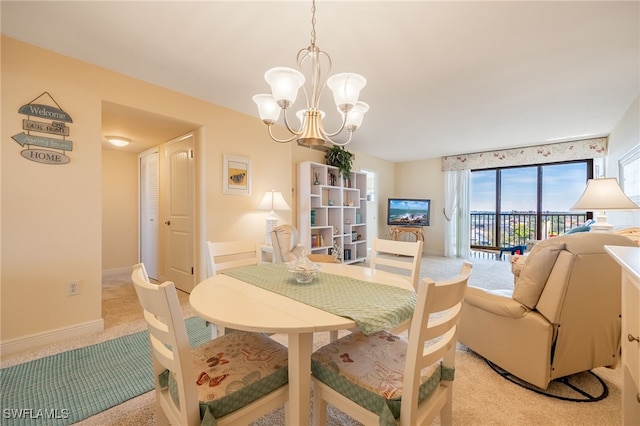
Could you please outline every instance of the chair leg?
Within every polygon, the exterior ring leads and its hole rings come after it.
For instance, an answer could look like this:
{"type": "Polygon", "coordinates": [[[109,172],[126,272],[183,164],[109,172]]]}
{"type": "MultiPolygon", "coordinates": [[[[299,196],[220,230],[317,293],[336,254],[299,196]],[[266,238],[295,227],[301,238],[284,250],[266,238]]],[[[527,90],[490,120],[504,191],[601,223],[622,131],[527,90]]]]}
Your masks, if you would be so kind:
{"type": "Polygon", "coordinates": [[[285,424],[291,424],[291,418],[289,406],[289,401],[287,400],[284,404],[284,410],[285,420],[285,424]]]}
{"type": "Polygon", "coordinates": [[[211,326],[211,336],[212,340],[223,335],[224,333],[224,327],[218,325],[210,322],[206,320],[206,327],[211,326]]]}
{"type": "Polygon", "coordinates": [[[314,394],[313,403],[313,426],[322,426],[326,425],[326,417],[327,405],[322,396],[322,391],[319,386],[314,386],[313,390],[314,394]]]}
{"type": "Polygon", "coordinates": [[[447,393],[446,400],[443,406],[440,411],[440,420],[442,426],[452,425],[452,385],[448,385],[446,391],[447,393]]]}
{"type": "Polygon", "coordinates": [[[156,420],[155,424],[159,426],[170,426],[170,422],[168,418],[161,405],[160,399],[158,395],[156,393],[156,420]]]}

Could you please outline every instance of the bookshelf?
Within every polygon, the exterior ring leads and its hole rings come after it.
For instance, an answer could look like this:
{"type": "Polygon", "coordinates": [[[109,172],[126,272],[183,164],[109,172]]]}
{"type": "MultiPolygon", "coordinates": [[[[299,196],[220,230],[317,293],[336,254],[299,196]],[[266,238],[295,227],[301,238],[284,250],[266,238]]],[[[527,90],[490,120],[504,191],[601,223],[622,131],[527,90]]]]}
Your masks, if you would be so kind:
{"type": "Polygon", "coordinates": [[[348,179],[342,179],[337,168],[329,165],[307,161],[298,164],[298,227],[301,243],[308,248],[310,253],[332,254],[334,244],[342,249],[342,262],[351,263],[366,261],[367,251],[366,196],[366,173],[351,172],[348,179]]]}

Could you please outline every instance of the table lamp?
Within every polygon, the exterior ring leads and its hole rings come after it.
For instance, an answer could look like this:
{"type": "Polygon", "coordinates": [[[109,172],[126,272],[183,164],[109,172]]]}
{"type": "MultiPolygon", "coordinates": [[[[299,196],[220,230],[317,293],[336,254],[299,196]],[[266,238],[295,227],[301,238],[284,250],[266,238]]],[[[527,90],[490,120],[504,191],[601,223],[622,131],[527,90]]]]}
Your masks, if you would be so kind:
{"type": "Polygon", "coordinates": [[[613,232],[613,225],[607,223],[606,211],[610,210],[625,211],[640,210],[640,207],[625,195],[618,183],[616,178],[602,178],[600,179],[589,179],[585,191],[573,207],[570,208],[571,211],[599,211],[596,221],[590,226],[591,232],[613,232]]]}
{"type": "Polygon", "coordinates": [[[266,210],[270,210],[270,214],[266,217],[266,244],[270,246],[271,244],[271,232],[278,224],[278,220],[274,210],[288,210],[290,209],[281,192],[272,191],[266,192],[257,209],[266,210]]]}

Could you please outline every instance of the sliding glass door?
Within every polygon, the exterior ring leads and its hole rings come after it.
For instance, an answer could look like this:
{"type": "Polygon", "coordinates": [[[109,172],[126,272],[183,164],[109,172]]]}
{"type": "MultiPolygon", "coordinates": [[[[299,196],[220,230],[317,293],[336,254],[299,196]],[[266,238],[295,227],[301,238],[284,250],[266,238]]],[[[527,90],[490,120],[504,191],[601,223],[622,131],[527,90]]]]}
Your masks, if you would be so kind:
{"type": "Polygon", "coordinates": [[[526,245],[527,241],[544,239],[558,235],[584,222],[591,214],[569,211],[570,207],[576,202],[584,190],[587,179],[592,178],[592,160],[583,160],[573,162],[471,171],[470,199],[471,221],[471,247],[498,248],[519,245],[526,245]]]}

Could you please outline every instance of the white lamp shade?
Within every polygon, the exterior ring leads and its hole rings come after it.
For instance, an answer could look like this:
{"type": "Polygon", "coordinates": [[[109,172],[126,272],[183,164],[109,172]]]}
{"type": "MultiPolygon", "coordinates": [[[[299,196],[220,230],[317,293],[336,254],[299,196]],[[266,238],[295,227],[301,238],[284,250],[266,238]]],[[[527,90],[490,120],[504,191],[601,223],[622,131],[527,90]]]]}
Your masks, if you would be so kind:
{"type": "Polygon", "coordinates": [[[290,208],[288,204],[284,198],[281,192],[271,191],[266,192],[263,198],[259,204],[257,209],[274,211],[277,210],[289,210],[290,208]]]}
{"type": "Polygon", "coordinates": [[[361,75],[353,73],[342,73],[331,76],[327,81],[327,85],[333,92],[335,104],[342,112],[347,110],[343,107],[346,105],[355,105],[358,100],[361,89],[366,85],[366,79],[361,75]]]}
{"type": "Polygon", "coordinates": [[[278,119],[280,114],[281,108],[277,104],[275,100],[272,95],[266,94],[261,94],[253,96],[254,101],[258,107],[260,118],[267,124],[271,124],[275,123],[278,119]]]}
{"type": "Polygon", "coordinates": [[[592,179],[588,180],[586,189],[580,198],[570,210],[575,211],[605,211],[620,210],[624,211],[639,210],[639,206],[626,196],[618,184],[616,178],[603,178],[601,179],[592,179]]]}
{"type": "Polygon", "coordinates": [[[354,131],[361,126],[363,119],[365,113],[369,110],[369,106],[364,102],[358,101],[351,110],[347,113],[346,126],[347,130],[354,131]]]}
{"type": "Polygon", "coordinates": [[[305,83],[305,77],[301,72],[291,68],[283,67],[278,67],[267,70],[264,77],[267,82],[271,87],[273,97],[280,107],[287,107],[295,102],[299,88],[305,83]]]}

